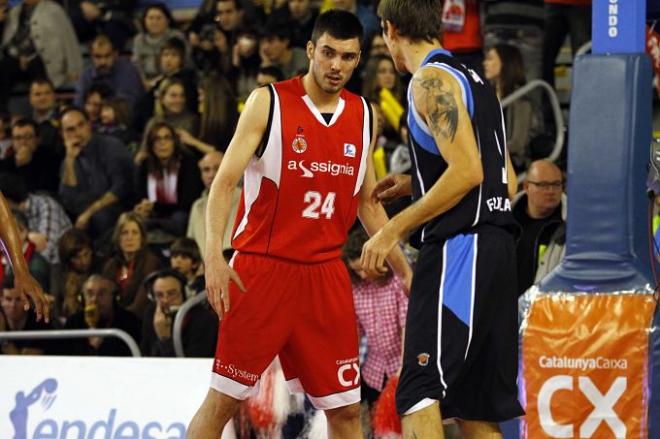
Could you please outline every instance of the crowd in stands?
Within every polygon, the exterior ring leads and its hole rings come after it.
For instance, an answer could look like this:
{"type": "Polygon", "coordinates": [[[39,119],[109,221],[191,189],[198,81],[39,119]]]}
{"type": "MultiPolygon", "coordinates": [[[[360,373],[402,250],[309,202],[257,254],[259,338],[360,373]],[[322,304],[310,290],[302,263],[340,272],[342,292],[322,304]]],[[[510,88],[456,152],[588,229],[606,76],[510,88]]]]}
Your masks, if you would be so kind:
{"type": "MultiPolygon", "coordinates": [[[[32,273],[53,300],[52,323],[38,322],[13,288],[11,267],[4,258],[0,266],[1,298],[0,331],[58,328],[122,328],[136,339],[144,356],[174,356],[171,324],[182,303],[204,290],[205,213],[209,187],[219,167],[246,98],[256,88],[307,72],[306,48],[318,11],[336,7],[355,13],[366,29],[360,66],[346,88],[367,97],[376,107],[380,131],[374,158],[377,176],[410,170],[410,158],[407,151],[406,92],[409,78],[397,74],[380,32],[375,0],[203,0],[191,21],[177,21],[165,3],[151,2],[141,8],[136,1],[88,0],[61,3],[55,0],[21,0],[12,7],[0,6],[0,189],[10,203],[22,234],[25,255],[32,273]]],[[[487,81],[491,82],[501,100],[536,77],[554,84],[555,58],[568,33],[573,53],[590,38],[591,0],[446,0],[444,46],[487,81]],[[464,10],[456,17],[454,5],[464,10]]],[[[517,171],[528,171],[522,193],[512,206],[523,232],[519,246],[520,292],[538,280],[537,271],[552,268],[549,250],[562,252],[565,204],[563,171],[534,150],[535,139],[548,131],[543,102],[531,94],[504,109],[508,145],[517,171]]],[[[383,284],[365,284],[353,265],[363,236],[352,236],[347,258],[356,288],[356,303],[362,306],[358,319],[373,319],[362,331],[367,336],[382,323],[372,307],[390,306],[387,347],[368,340],[368,349],[389,349],[386,357],[373,356],[369,373],[364,373],[372,401],[396,369],[402,320],[406,297],[359,299],[371,292],[401,290],[399,280],[389,279],[383,284]]],[[[0,343],[3,354],[130,355],[127,347],[117,340],[92,337],[73,341],[19,341],[0,343]]],[[[219,320],[206,303],[192,309],[182,328],[186,356],[213,356],[219,320]]],[[[221,245],[231,257],[230,230],[221,245]]],[[[234,218],[241,194],[238,189],[233,198],[234,218]]],[[[391,214],[402,206],[386,206],[391,214]]]]}

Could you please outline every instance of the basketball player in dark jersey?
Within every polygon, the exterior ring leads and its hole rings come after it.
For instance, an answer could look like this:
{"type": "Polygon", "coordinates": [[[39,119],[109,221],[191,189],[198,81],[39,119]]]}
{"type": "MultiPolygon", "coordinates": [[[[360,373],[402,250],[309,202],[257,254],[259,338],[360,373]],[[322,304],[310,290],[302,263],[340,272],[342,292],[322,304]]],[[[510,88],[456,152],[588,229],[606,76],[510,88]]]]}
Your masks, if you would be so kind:
{"type": "Polygon", "coordinates": [[[366,271],[374,274],[383,269],[384,258],[410,231],[415,230],[410,240],[421,250],[414,274],[406,326],[403,365],[397,395],[397,409],[403,417],[404,437],[443,438],[441,418],[457,420],[465,438],[502,438],[497,423],[524,414],[517,398],[517,304],[514,229],[510,200],[516,190],[516,180],[506,147],[501,108],[494,91],[477,73],[458,62],[440,45],[441,1],[382,0],[379,7],[384,37],[398,70],[413,73],[408,95],[411,156],[414,164],[411,177],[390,176],[377,185],[373,196],[384,201],[411,193],[414,203],[389,221],[363,248],[362,263],[366,271]]]}

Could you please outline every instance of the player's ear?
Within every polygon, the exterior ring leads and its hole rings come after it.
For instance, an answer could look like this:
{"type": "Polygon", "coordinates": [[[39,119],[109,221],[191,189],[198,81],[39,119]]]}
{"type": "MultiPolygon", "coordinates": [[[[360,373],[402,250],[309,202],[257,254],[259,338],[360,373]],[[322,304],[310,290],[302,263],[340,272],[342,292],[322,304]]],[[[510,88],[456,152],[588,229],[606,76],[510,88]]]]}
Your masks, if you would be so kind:
{"type": "Polygon", "coordinates": [[[311,40],[307,42],[306,50],[307,56],[310,61],[313,59],[313,54],[315,46],[313,42],[311,40]]]}

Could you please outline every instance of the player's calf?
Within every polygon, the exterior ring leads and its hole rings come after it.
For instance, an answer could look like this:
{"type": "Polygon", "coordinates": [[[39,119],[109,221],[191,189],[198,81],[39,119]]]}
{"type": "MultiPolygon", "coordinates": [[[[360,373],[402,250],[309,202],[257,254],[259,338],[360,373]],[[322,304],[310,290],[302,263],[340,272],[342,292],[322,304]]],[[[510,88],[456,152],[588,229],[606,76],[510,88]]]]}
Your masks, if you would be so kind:
{"type": "Polygon", "coordinates": [[[361,439],[363,438],[360,421],[360,406],[358,402],[347,406],[341,407],[335,409],[325,410],[325,414],[327,418],[328,422],[329,437],[333,439],[361,439]]]}
{"type": "Polygon", "coordinates": [[[219,437],[227,423],[236,413],[242,401],[234,399],[214,389],[210,389],[204,401],[193,418],[186,433],[186,439],[216,439],[219,437]]]}
{"type": "Polygon", "coordinates": [[[503,437],[499,428],[498,424],[494,423],[479,421],[457,421],[462,434],[465,439],[502,439],[503,437]]]}

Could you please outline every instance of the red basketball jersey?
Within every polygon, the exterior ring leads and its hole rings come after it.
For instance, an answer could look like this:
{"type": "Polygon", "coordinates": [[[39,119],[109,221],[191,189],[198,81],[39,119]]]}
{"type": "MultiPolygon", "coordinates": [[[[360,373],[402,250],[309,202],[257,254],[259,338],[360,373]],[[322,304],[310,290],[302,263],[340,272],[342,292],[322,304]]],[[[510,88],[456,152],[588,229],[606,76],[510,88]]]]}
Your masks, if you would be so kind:
{"type": "Polygon", "coordinates": [[[359,192],[364,179],[371,136],[370,108],[364,99],[345,90],[341,92],[339,102],[331,120],[327,123],[304,90],[301,77],[270,85],[271,97],[270,120],[265,149],[260,157],[253,157],[245,171],[243,192],[234,230],[232,246],[240,252],[256,253],[296,261],[314,263],[339,257],[348,232],[356,218],[359,192]]]}

